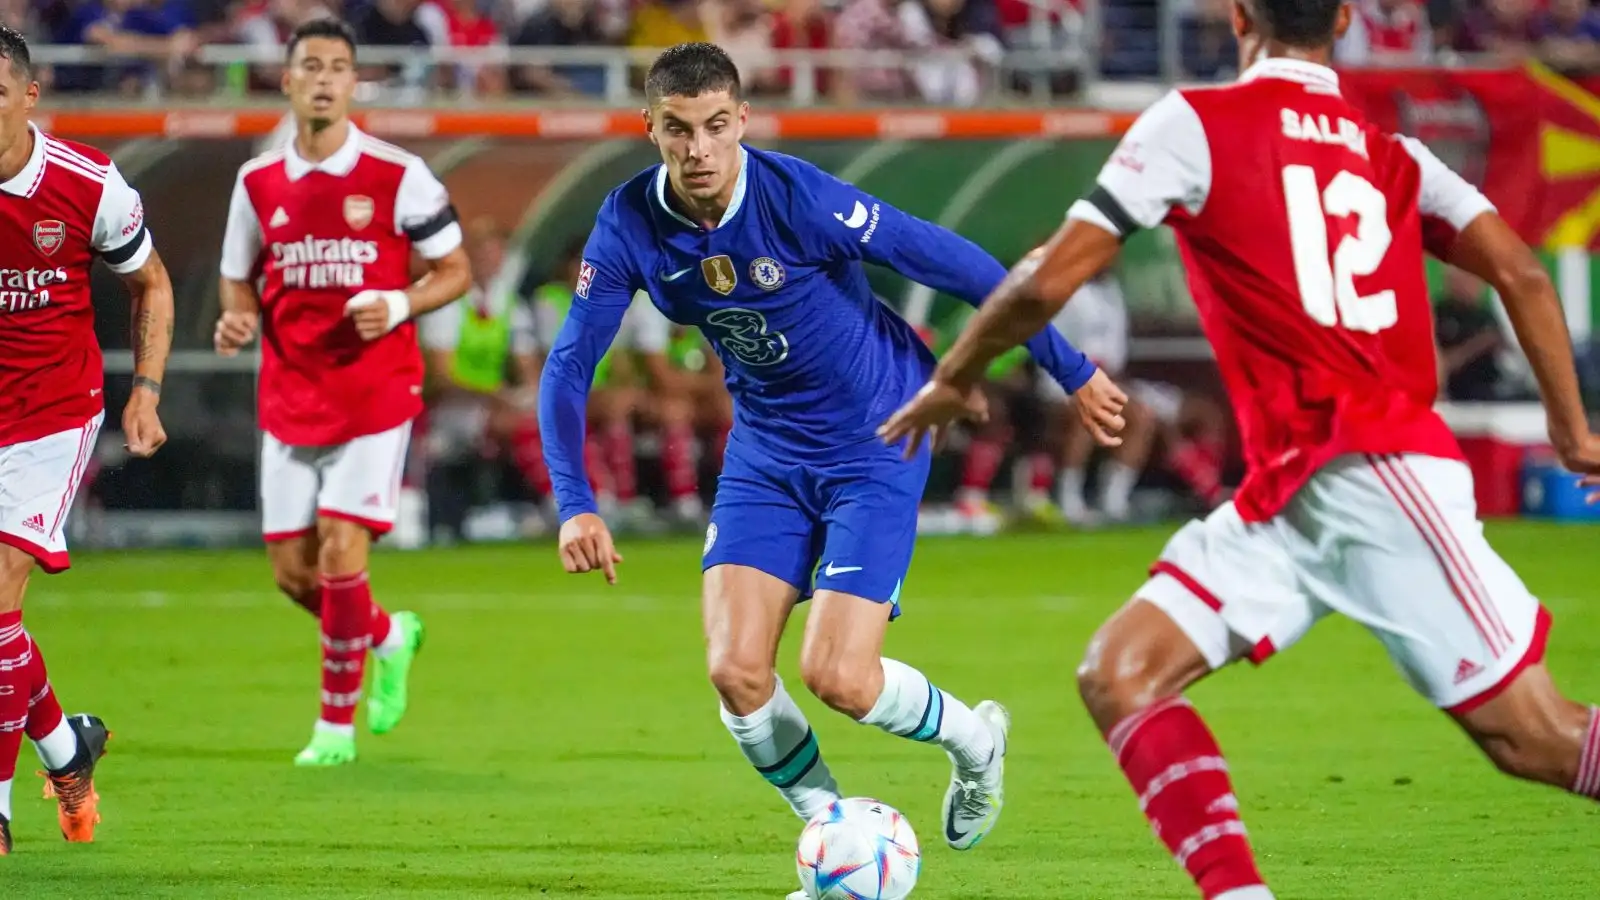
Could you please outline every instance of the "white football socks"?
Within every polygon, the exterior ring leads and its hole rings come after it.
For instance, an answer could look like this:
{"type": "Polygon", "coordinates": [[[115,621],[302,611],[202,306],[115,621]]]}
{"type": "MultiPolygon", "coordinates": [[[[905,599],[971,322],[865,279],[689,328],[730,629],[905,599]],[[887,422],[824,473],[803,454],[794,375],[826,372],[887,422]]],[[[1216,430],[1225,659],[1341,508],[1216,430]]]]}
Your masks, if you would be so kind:
{"type": "Polygon", "coordinates": [[[1214,900],[1275,900],[1274,896],[1266,886],[1260,885],[1228,891],[1217,896],[1214,900]]]}
{"type": "Polygon", "coordinates": [[[1102,511],[1114,518],[1126,518],[1131,507],[1131,495],[1139,479],[1139,471],[1119,462],[1112,460],[1105,465],[1101,504],[1102,511]]]}
{"type": "Polygon", "coordinates": [[[803,713],[788,694],[781,679],[775,676],[775,693],[765,706],[745,716],[736,716],[724,708],[720,711],[722,720],[738,744],[742,753],[764,778],[776,788],[800,818],[809,820],[840,798],[838,786],[821,756],[817,741],[803,713]]]}
{"type": "Polygon", "coordinates": [[[995,749],[993,737],[986,724],[968,707],[959,700],[933,686],[923,674],[908,665],[885,657],[882,662],[885,679],[883,691],[874,706],[861,721],[895,735],[938,745],[950,753],[959,767],[968,771],[982,769],[988,765],[995,749]]]}
{"type": "Polygon", "coordinates": [[[7,779],[0,782],[0,816],[2,816],[8,821],[12,821],[11,794],[12,779],[7,779]]]}
{"type": "Polygon", "coordinates": [[[49,771],[59,771],[73,762],[76,757],[78,748],[77,736],[68,723],[67,717],[63,716],[62,720],[54,730],[44,738],[34,742],[35,748],[42,763],[49,771]]]}

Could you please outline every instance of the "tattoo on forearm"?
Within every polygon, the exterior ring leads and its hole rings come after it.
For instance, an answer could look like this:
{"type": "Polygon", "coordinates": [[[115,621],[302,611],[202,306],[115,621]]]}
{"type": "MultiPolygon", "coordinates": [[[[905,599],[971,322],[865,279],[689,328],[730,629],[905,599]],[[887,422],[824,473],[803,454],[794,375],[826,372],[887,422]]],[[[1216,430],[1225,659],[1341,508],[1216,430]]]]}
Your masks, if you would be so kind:
{"type": "Polygon", "coordinates": [[[135,375],[132,380],[132,385],[134,389],[144,388],[153,394],[160,395],[161,384],[154,379],[143,375],[135,375]]]}
{"type": "MultiPolygon", "coordinates": [[[[135,362],[144,362],[157,351],[159,324],[156,316],[151,309],[140,307],[136,313],[133,346],[135,362]]],[[[166,323],[165,335],[166,347],[170,348],[173,335],[173,323],[169,319],[166,323]]]]}

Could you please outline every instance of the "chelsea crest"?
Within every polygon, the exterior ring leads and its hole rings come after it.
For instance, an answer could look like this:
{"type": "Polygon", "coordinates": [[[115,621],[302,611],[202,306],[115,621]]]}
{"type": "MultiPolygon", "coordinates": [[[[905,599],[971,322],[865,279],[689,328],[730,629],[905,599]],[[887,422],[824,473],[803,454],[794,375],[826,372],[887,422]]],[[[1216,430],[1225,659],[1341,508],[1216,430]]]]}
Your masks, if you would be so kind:
{"type": "Polygon", "coordinates": [[[770,291],[780,287],[785,283],[786,275],[784,267],[775,259],[768,257],[759,257],[752,262],[749,269],[749,274],[752,281],[762,289],[770,291]]]}

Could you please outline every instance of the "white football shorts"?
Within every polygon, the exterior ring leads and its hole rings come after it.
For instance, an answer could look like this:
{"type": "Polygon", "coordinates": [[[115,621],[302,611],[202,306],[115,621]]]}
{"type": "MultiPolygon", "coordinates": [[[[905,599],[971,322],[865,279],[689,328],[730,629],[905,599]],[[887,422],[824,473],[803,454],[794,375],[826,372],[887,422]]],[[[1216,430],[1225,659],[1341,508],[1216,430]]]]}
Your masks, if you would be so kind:
{"type": "Polygon", "coordinates": [[[1460,461],[1408,454],[1341,456],[1313,476],[1275,519],[1260,523],[1245,523],[1230,502],[1203,520],[1188,523],[1172,537],[1137,596],[1159,606],[1182,628],[1214,669],[1243,657],[1257,663],[1293,645],[1323,616],[1336,611],[1362,624],[1379,639],[1406,680],[1433,704],[1452,712],[1466,712],[1492,698],[1524,668],[1542,660],[1550,617],[1515,573],[1489,545],[1477,520],[1471,471],[1460,461]]]}
{"type": "Polygon", "coordinates": [[[314,532],[318,516],[348,520],[364,526],[375,536],[387,533],[394,525],[412,425],[409,421],[388,431],[362,436],[343,444],[323,447],[305,447],[286,445],[270,434],[263,434],[260,470],[260,491],[264,538],[268,543],[314,532]]]}
{"type": "Polygon", "coordinates": [[[33,440],[0,447],[0,541],[34,556],[45,573],[57,573],[70,567],[65,531],[66,522],[85,473],[91,464],[104,414],[100,413],[80,426],[33,440]]]}

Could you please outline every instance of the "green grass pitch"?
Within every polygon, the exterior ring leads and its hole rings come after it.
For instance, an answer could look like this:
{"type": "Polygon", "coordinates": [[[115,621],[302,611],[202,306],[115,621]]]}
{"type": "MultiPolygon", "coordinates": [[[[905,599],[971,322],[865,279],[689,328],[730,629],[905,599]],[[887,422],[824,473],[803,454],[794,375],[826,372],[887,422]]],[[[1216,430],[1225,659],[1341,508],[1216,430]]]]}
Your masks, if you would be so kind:
{"type": "MultiPolygon", "coordinates": [[[[388,737],[361,735],[359,763],[338,771],[302,771],[290,766],[317,712],[317,642],[310,618],[274,594],[262,553],[83,553],[71,574],[34,580],[27,620],[45,653],[65,707],[102,713],[116,734],[100,776],[104,822],[95,845],[64,845],[32,773],[37,760],[26,745],[15,791],[17,854],[0,862],[0,890],[9,898],[391,898],[780,898],[794,886],[793,847],[801,826],[733,748],[703,674],[697,541],[627,543],[620,585],[564,575],[548,544],[378,555],[372,581],[385,606],[419,610],[430,628],[406,722],[388,737]]],[[[960,855],[942,845],[937,816],[949,769],[943,753],[852,724],[801,697],[845,792],[882,798],[908,813],[924,844],[921,900],[1130,900],[1192,897],[1190,886],[1152,836],[1076,698],[1072,673],[1089,634],[1136,587],[1168,530],[923,541],[887,649],[968,702],[998,697],[1015,715],[1006,816],[982,848],[960,855]]],[[[1265,668],[1228,671],[1191,694],[1229,755],[1242,805],[1267,874],[1284,900],[1551,900],[1600,897],[1600,807],[1498,776],[1448,721],[1406,690],[1375,642],[1348,622],[1331,621],[1265,668]]],[[[1591,558],[1600,528],[1491,524],[1491,537],[1555,614],[1550,664],[1573,695],[1600,700],[1600,617],[1591,558]]],[[[798,689],[792,641],[780,664],[798,689]]]]}

